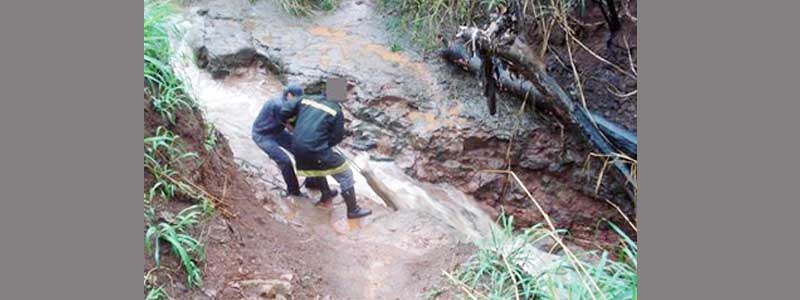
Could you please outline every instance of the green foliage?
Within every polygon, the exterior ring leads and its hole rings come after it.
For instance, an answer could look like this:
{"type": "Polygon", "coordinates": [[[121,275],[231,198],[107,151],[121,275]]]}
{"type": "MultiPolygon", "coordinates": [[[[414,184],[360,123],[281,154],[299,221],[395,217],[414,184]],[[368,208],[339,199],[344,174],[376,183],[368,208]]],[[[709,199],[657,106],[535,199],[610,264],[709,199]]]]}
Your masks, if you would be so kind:
{"type": "Polygon", "coordinates": [[[315,10],[330,11],[335,10],[339,4],[339,0],[274,0],[280,5],[282,9],[293,15],[300,16],[310,16],[315,14],[315,10]]]}
{"type": "Polygon", "coordinates": [[[201,214],[201,209],[196,205],[187,208],[178,213],[174,218],[168,220],[158,221],[152,214],[148,222],[148,227],[145,233],[145,247],[147,252],[152,254],[157,266],[160,266],[159,249],[159,245],[161,241],[167,242],[170,246],[171,252],[178,257],[187,275],[187,281],[190,286],[198,286],[202,284],[202,274],[196,263],[203,260],[203,249],[202,244],[187,232],[193,226],[199,223],[198,218],[201,214]]]}
{"type": "Polygon", "coordinates": [[[145,297],[145,300],[165,300],[170,298],[168,294],[164,291],[162,287],[155,287],[157,288],[150,289],[145,297]]]}
{"type": "Polygon", "coordinates": [[[384,10],[394,12],[393,16],[389,18],[389,28],[407,36],[411,41],[425,49],[432,49],[440,45],[436,37],[445,30],[443,29],[459,24],[467,24],[474,20],[481,10],[493,8],[500,3],[504,3],[504,0],[487,1],[483,0],[417,0],[413,1],[397,0],[379,0],[378,5],[384,10]]]}
{"type": "MultiPolygon", "coordinates": [[[[204,213],[213,213],[213,204],[200,194],[191,183],[183,181],[174,167],[181,165],[184,160],[198,157],[196,153],[184,151],[178,136],[161,126],[155,129],[155,135],[144,138],[144,167],[154,177],[154,182],[144,193],[144,217],[147,225],[145,233],[145,243],[146,253],[153,256],[156,266],[160,266],[160,243],[166,242],[174,255],[178,258],[187,276],[187,281],[190,286],[202,285],[202,274],[196,263],[203,260],[204,253],[202,244],[189,233],[190,228],[198,224],[200,215],[204,213]],[[201,204],[192,206],[183,210],[173,217],[165,213],[158,214],[152,202],[157,195],[166,200],[173,198],[179,192],[201,200],[201,204]]],[[[145,95],[159,114],[171,124],[175,124],[175,112],[182,107],[191,108],[193,103],[184,90],[184,84],[176,75],[170,64],[172,54],[169,41],[170,34],[176,34],[173,27],[169,25],[168,18],[173,14],[173,8],[168,0],[144,0],[144,71],[145,95]]],[[[170,298],[160,286],[147,291],[146,299],[167,299],[170,298]]],[[[216,143],[215,137],[210,142],[216,143]]]]}
{"type": "Polygon", "coordinates": [[[175,122],[175,111],[181,107],[191,107],[193,101],[186,95],[182,82],[175,74],[169,64],[172,54],[169,41],[169,32],[175,32],[175,28],[168,25],[167,20],[175,8],[167,1],[151,0],[144,0],[144,71],[145,91],[157,112],[163,117],[173,123],[175,122]]]}
{"type": "Polygon", "coordinates": [[[179,183],[175,178],[178,173],[172,166],[175,164],[180,164],[183,160],[191,158],[198,158],[197,154],[193,152],[184,152],[179,145],[179,137],[165,128],[161,126],[157,128],[154,136],[144,138],[144,166],[154,177],[154,183],[149,192],[148,196],[150,200],[156,195],[168,200],[174,197],[178,191],[185,191],[187,187],[179,183]]]}
{"type": "MultiPolygon", "coordinates": [[[[468,289],[458,289],[462,292],[467,291],[467,295],[480,294],[486,299],[563,299],[603,299],[595,289],[587,290],[582,273],[577,271],[568,259],[563,257],[550,269],[533,277],[513,262],[529,260],[525,255],[524,249],[538,241],[549,237],[549,233],[540,224],[514,235],[510,218],[501,217],[499,221],[502,225],[502,233],[493,234],[491,240],[482,245],[476,256],[462,265],[450,280],[468,289]]],[[[609,259],[607,250],[599,254],[592,252],[583,253],[594,263],[582,261],[580,263],[595,282],[606,299],[637,299],[638,276],[636,272],[638,251],[636,244],[615,225],[609,224],[622,238],[619,261],[609,259]]]]}
{"type": "MultiPolygon", "coordinates": [[[[436,36],[448,33],[446,29],[456,28],[460,25],[472,25],[481,19],[486,17],[491,12],[495,12],[499,8],[508,6],[508,1],[503,0],[378,0],[379,7],[393,15],[387,20],[387,27],[407,36],[413,42],[424,49],[428,50],[441,46],[436,36]]],[[[568,13],[576,11],[580,14],[584,14],[586,9],[586,0],[523,0],[524,14],[532,20],[536,20],[540,18],[549,22],[552,17],[561,12],[568,13]]]]}
{"type": "Polygon", "coordinates": [[[213,215],[216,210],[216,209],[212,201],[208,200],[207,198],[203,197],[201,203],[201,207],[204,215],[207,216],[213,215]]]}
{"type": "Polygon", "coordinates": [[[399,52],[403,50],[401,45],[397,43],[393,43],[391,46],[390,50],[393,52],[399,52]]]}
{"type": "Polygon", "coordinates": [[[206,137],[204,143],[204,148],[208,151],[212,151],[216,146],[218,141],[217,138],[216,130],[213,124],[208,124],[206,128],[206,137]]]}

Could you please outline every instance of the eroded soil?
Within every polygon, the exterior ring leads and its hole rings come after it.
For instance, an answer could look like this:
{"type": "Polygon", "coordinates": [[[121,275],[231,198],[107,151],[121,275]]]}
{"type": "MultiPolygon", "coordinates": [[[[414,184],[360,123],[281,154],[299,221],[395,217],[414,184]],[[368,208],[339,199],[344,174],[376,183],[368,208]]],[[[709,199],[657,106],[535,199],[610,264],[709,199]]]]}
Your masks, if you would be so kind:
{"type": "MultiPolygon", "coordinates": [[[[295,299],[418,299],[442,280],[440,274],[462,260],[475,249],[469,242],[486,236],[492,221],[502,210],[514,216],[517,226],[527,226],[543,220],[529,199],[504,176],[481,171],[507,168],[509,163],[537,200],[542,203],[559,228],[569,229],[572,243],[591,249],[616,243],[617,239],[600,221],[607,218],[623,225],[619,213],[602,199],[621,196],[605,184],[599,196],[594,195],[593,177],[581,171],[587,150],[560,129],[550,117],[529,111],[517,114],[521,101],[501,96],[497,115],[490,117],[476,80],[433,57],[411,51],[391,52],[392,39],[372,1],[344,1],[336,12],[309,20],[286,15],[270,1],[194,1],[187,6],[180,26],[188,31],[186,38],[175,43],[183,58],[174,65],[190,85],[192,93],[210,123],[215,125],[230,145],[225,161],[236,162],[223,173],[208,174],[209,180],[219,180],[232,193],[229,200],[240,218],[228,221],[216,219],[208,224],[207,284],[200,291],[176,291],[190,297],[229,299],[254,297],[241,282],[254,279],[290,278],[295,299]],[[311,199],[278,197],[283,184],[276,166],[250,139],[250,124],[265,100],[277,94],[288,81],[306,84],[308,92],[322,91],[321,79],[330,75],[345,76],[356,82],[356,97],[345,104],[347,126],[355,132],[341,147],[354,157],[372,156],[371,167],[385,179],[396,193],[405,196],[399,212],[388,210],[360,176],[356,184],[359,202],[375,211],[374,215],[359,221],[347,221],[340,198],[329,208],[313,207],[311,199]],[[255,50],[257,56],[241,58],[220,80],[196,66],[192,51],[205,43],[210,31],[222,29],[212,36],[235,36],[255,50]],[[218,176],[243,171],[241,175],[218,176]]],[[[635,118],[621,116],[614,119],[635,130],[635,118]]],[[[232,47],[230,55],[235,56],[239,49],[232,47]]]]}

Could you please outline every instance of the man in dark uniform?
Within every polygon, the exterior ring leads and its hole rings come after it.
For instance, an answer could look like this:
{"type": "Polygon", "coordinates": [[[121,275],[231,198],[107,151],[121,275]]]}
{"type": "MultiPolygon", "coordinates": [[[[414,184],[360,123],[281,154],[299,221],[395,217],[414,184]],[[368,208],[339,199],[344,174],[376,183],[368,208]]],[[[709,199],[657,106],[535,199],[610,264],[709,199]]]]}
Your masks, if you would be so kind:
{"type": "Polygon", "coordinates": [[[322,191],[321,203],[328,203],[333,198],[324,177],[331,175],[340,185],[347,208],[347,218],[359,218],[371,214],[371,210],[359,207],[356,202],[353,174],[344,158],[332,149],[344,139],[344,117],[338,102],[346,100],[347,83],[344,79],[334,78],[327,81],[326,97],[303,97],[297,100],[286,102],[280,112],[280,121],[285,122],[296,115],[296,122],[291,148],[297,162],[297,173],[303,176],[322,178],[318,182],[322,191]]]}
{"type": "Polygon", "coordinates": [[[280,168],[283,178],[287,186],[287,195],[302,196],[296,175],[291,160],[287,154],[279,148],[283,147],[291,152],[291,146],[292,136],[285,128],[285,121],[280,121],[278,117],[282,106],[285,102],[290,101],[303,96],[303,90],[299,85],[290,84],[283,92],[281,96],[271,99],[264,104],[252,127],[252,139],[280,168]]]}

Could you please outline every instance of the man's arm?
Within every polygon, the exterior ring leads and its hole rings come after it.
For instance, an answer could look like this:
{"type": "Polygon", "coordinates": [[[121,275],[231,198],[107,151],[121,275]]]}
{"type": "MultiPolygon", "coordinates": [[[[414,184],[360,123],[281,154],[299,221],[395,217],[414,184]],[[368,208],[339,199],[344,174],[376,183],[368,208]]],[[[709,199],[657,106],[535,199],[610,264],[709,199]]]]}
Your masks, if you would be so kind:
{"type": "Polygon", "coordinates": [[[295,100],[287,101],[282,105],[278,114],[278,121],[282,124],[286,125],[291,123],[289,122],[294,120],[291,120],[296,117],[298,108],[299,108],[300,99],[299,98],[295,100]]]}
{"type": "Polygon", "coordinates": [[[332,129],[329,145],[332,147],[337,145],[343,140],[344,136],[344,121],[343,114],[340,110],[336,115],[333,120],[332,129]]]}

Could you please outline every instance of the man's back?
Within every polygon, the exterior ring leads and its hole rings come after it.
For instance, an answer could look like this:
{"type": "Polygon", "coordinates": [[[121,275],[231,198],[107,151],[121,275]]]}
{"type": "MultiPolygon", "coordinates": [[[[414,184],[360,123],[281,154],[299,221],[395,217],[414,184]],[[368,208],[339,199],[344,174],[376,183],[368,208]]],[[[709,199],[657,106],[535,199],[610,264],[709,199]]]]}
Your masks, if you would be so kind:
{"type": "Polygon", "coordinates": [[[291,102],[284,106],[281,113],[287,116],[295,115],[297,116],[292,147],[295,152],[300,153],[319,153],[339,143],[343,138],[344,132],[343,115],[339,104],[325,99],[324,97],[305,97],[297,101],[291,102]]]}
{"type": "Polygon", "coordinates": [[[281,123],[278,117],[283,101],[280,97],[276,97],[267,101],[262,107],[252,126],[252,135],[269,135],[281,132],[284,128],[283,123],[281,123]]]}

